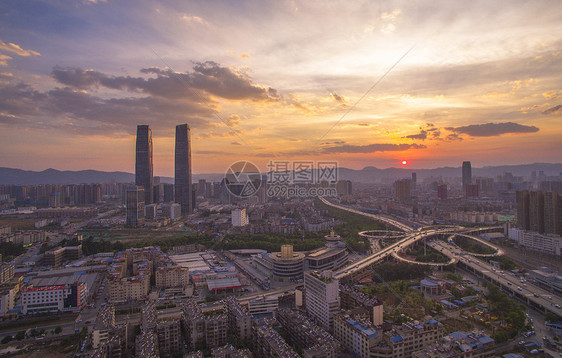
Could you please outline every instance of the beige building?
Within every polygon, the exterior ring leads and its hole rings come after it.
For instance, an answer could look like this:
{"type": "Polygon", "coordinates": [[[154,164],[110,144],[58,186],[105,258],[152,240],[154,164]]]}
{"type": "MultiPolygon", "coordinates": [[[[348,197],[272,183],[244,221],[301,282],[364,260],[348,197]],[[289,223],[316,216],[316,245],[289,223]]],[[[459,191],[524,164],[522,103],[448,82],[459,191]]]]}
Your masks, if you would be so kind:
{"type": "Polygon", "coordinates": [[[128,277],[115,280],[109,281],[110,298],[111,302],[118,302],[130,300],[142,300],[148,295],[150,288],[150,276],[136,276],[132,277],[128,277]]]}
{"type": "Polygon", "coordinates": [[[189,269],[185,267],[174,266],[172,267],[160,267],[156,269],[155,273],[155,277],[156,287],[161,289],[177,287],[187,287],[189,284],[189,269]]]}

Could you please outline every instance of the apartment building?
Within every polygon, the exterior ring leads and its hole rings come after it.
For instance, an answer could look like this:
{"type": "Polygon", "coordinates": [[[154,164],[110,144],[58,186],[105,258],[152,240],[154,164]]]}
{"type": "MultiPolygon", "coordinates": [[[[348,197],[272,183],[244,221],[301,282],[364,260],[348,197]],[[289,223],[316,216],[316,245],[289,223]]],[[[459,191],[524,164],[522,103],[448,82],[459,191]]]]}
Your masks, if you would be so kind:
{"type": "Polygon", "coordinates": [[[340,312],[339,281],[332,276],[332,271],[326,271],[322,272],[316,271],[310,271],[305,273],[304,278],[306,296],[305,304],[306,310],[311,317],[323,328],[329,332],[333,332],[333,324],[334,316],[340,312]]]}

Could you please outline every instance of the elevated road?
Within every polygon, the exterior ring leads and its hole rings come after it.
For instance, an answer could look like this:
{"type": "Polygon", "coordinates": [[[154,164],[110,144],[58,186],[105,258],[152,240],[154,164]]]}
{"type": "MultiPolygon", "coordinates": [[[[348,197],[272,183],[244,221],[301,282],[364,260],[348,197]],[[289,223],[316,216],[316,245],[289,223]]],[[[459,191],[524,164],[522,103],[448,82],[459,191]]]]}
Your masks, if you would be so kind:
{"type": "Polygon", "coordinates": [[[326,198],[322,197],[319,199],[325,204],[329,206],[350,212],[369,217],[373,219],[387,224],[406,232],[410,232],[414,230],[413,228],[394,219],[385,216],[366,213],[362,211],[329,202],[326,198]]]}

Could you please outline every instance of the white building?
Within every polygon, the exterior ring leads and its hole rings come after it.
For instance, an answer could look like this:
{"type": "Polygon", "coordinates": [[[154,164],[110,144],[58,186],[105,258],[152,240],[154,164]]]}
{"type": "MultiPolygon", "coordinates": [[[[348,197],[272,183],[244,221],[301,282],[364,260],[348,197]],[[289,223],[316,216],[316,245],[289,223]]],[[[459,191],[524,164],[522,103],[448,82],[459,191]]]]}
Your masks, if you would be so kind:
{"type": "Polygon", "coordinates": [[[265,297],[264,297],[251,300],[248,302],[249,314],[254,315],[271,314],[277,310],[278,306],[278,301],[277,297],[265,297]]]}
{"type": "Polygon", "coordinates": [[[249,221],[247,213],[245,208],[241,208],[243,209],[236,209],[231,212],[231,216],[232,224],[233,227],[240,227],[248,225],[249,221]]]}
{"type": "Polygon", "coordinates": [[[43,312],[61,311],[66,308],[79,308],[85,304],[87,292],[86,283],[81,282],[69,285],[46,286],[38,287],[28,287],[23,289],[21,295],[21,301],[22,313],[25,314],[32,312],[36,313],[43,312]]]}
{"type": "Polygon", "coordinates": [[[508,235],[510,239],[517,241],[518,245],[526,248],[532,250],[550,254],[558,256],[562,256],[562,237],[554,235],[546,235],[515,228],[510,228],[508,231],[508,235]]]}
{"type": "Polygon", "coordinates": [[[334,322],[334,316],[339,313],[340,309],[339,284],[339,280],[332,277],[332,271],[326,271],[322,272],[316,271],[310,271],[304,273],[305,293],[305,306],[308,313],[321,327],[330,332],[333,332],[334,322]]]}

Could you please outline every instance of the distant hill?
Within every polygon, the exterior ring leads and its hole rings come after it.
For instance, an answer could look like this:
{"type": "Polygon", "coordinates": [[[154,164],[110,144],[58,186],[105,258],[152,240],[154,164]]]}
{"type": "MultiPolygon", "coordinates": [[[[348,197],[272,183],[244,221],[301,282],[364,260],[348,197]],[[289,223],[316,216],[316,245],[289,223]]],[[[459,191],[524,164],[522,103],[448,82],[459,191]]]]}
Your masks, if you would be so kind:
{"type": "MultiPolygon", "coordinates": [[[[91,183],[134,183],[134,174],[123,172],[108,172],[92,170],[74,171],[61,171],[54,169],[49,169],[42,171],[29,171],[18,169],[0,167],[0,184],[28,185],[33,184],[68,184],[91,183]]],[[[431,169],[417,169],[391,168],[381,169],[373,167],[366,167],[360,170],[344,168],[339,168],[339,178],[356,182],[369,183],[377,182],[381,180],[391,180],[410,177],[412,172],[416,172],[419,180],[430,177],[436,177],[450,178],[461,177],[461,167],[446,167],[431,169]]],[[[562,164],[536,163],[532,164],[497,166],[491,166],[479,168],[472,168],[473,177],[494,177],[509,172],[516,176],[529,177],[532,171],[544,171],[546,176],[559,176],[562,171],[562,164]]],[[[218,173],[210,174],[196,174],[192,176],[195,183],[200,179],[205,179],[209,181],[220,181],[225,175],[218,173]]],[[[160,177],[162,183],[173,183],[173,178],[167,177],[160,177]]]]}
{"type": "MultiPolygon", "coordinates": [[[[454,178],[462,176],[462,171],[460,166],[458,167],[445,167],[430,169],[417,169],[391,168],[381,169],[373,167],[366,167],[361,170],[355,170],[344,168],[339,169],[339,178],[357,182],[370,183],[384,179],[390,179],[411,178],[411,173],[416,172],[418,180],[430,177],[454,178]]],[[[488,166],[480,168],[472,167],[472,177],[490,177],[495,178],[499,175],[509,172],[515,176],[520,176],[529,177],[533,171],[544,171],[546,176],[559,176],[562,171],[562,164],[538,163],[531,164],[496,166],[488,166]]]]}

